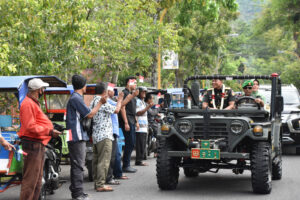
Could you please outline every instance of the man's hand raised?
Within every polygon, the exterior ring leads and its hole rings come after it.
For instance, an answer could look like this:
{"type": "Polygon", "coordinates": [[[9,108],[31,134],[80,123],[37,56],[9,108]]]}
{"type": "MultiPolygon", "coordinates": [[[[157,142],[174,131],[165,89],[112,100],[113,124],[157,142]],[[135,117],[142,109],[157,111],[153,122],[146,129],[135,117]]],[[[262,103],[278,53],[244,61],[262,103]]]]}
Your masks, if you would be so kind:
{"type": "Polygon", "coordinates": [[[139,95],[139,90],[137,89],[135,90],[134,90],[132,94],[133,94],[134,98],[135,97],[139,95]]]}
{"type": "Polygon", "coordinates": [[[106,95],[104,96],[102,96],[100,100],[101,103],[104,104],[108,101],[107,100],[108,96],[106,95]]]}
{"type": "Polygon", "coordinates": [[[120,92],[118,96],[118,100],[121,99],[119,100],[123,100],[124,96],[124,93],[122,92],[120,92]]]}

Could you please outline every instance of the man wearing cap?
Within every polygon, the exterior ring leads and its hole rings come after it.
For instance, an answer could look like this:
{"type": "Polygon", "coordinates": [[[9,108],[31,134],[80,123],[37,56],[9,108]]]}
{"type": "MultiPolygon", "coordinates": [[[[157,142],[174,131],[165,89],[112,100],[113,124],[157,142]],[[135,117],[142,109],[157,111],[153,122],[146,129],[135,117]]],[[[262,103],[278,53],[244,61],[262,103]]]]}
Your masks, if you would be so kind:
{"type": "Polygon", "coordinates": [[[69,132],[71,133],[71,137],[68,143],[71,165],[70,174],[71,180],[71,184],[69,188],[71,192],[72,200],[83,200],[88,199],[88,195],[83,192],[83,183],[84,169],[86,150],[86,143],[89,139],[87,133],[83,128],[81,121],[86,117],[91,118],[93,117],[104,103],[106,103],[106,98],[101,98],[101,100],[91,109],[86,106],[83,99],[83,95],[86,91],[86,80],[83,76],[79,75],[72,75],[72,83],[74,91],[67,104],[66,126],[69,132]]]}
{"type": "MultiPolygon", "coordinates": [[[[246,80],[242,85],[243,90],[244,92],[243,96],[246,96],[253,97],[252,95],[253,89],[253,81],[251,80],[246,80]]],[[[254,97],[255,98],[255,102],[259,104],[260,104],[261,107],[264,107],[264,102],[261,97],[257,96],[259,97],[254,97]]],[[[248,102],[243,102],[246,103],[248,102]]]]}
{"type": "Polygon", "coordinates": [[[234,104],[235,98],[231,89],[227,87],[226,88],[221,79],[214,79],[213,78],[212,83],[213,88],[208,89],[205,94],[203,98],[203,101],[202,108],[205,109],[208,107],[210,109],[221,109],[230,110],[234,108],[234,104]]]}
{"type": "Polygon", "coordinates": [[[135,165],[143,166],[147,166],[148,164],[142,161],[144,158],[146,146],[146,142],[148,130],[148,124],[147,111],[155,104],[152,102],[146,106],[146,104],[144,100],[146,96],[147,88],[142,86],[140,87],[139,88],[139,94],[136,101],[136,112],[138,124],[138,128],[139,127],[136,131],[136,158],[135,165]]]}
{"type": "Polygon", "coordinates": [[[44,82],[40,79],[34,78],[29,81],[28,86],[29,91],[26,96],[21,105],[20,110],[20,118],[21,126],[20,130],[18,134],[21,139],[23,151],[27,153],[27,156],[24,156],[23,174],[20,197],[21,200],[36,200],[39,198],[42,181],[44,160],[45,146],[50,140],[52,136],[55,137],[62,133],[54,129],[52,123],[48,118],[43,112],[40,106],[38,99],[43,95],[45,87],[49,87],[49,84],[44,82]]]}

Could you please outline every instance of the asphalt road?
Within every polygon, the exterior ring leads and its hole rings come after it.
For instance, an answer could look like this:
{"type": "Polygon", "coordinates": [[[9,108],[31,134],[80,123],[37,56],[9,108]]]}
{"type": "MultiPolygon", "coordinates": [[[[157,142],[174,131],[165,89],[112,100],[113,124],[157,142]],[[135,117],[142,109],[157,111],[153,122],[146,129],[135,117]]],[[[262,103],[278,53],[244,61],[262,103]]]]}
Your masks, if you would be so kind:
{"type": "MultiPolygon", "coordinates": [[[[84,184],[85,192],[89,194],[91,200],[101,199],[102,200],[131,200],[135,199],[142,200],[183,200],[202,199],[206,200],[213,199],[228,199],[232,200],[257,199],[268,200],[266,199],[279,200],[295,200],[300,198],[300,157],[295,155],[285,155],[283,158],[283,178],[279,181],[273,181],[273,188],[270,195],[258,195],[252,193],[251,180],[251,176],[249,171],[247,171],[242,175],[236,175],[231,172],[231,170],[220,170],[220,172],[216,174],[210,173],[201,174],[195,178],[185,178],[182,168],[180,171],[179,183],[177,189],[173,191],[160,191],[156,182],[156,173],[155,168],[156,160],[151,157],[147,161],[150,165],[145,167],[137,166],[138,172],[134,174],[126,174],[131,178],[128,180],[122,180],[121,185],[113,186],[114,192],[98,193],[93,190],[93,183],[87,181],[87,172],[86,175],[86,179],[84,184]]],[[[55,194],[47,197],[48,200],[61,200],[70,199],[70,193],[68,189],[69,185],[69,181],[61,186],[62,187],[55,191],[55,194]]],[[[16,200],[19,198],[20,186],[9,189],[3,193],[0,193],[0,200],[16,200]]],[[[69,165],[63,165],[62,170],[61,177],[66,180],[69,180],[69,165]]]]}

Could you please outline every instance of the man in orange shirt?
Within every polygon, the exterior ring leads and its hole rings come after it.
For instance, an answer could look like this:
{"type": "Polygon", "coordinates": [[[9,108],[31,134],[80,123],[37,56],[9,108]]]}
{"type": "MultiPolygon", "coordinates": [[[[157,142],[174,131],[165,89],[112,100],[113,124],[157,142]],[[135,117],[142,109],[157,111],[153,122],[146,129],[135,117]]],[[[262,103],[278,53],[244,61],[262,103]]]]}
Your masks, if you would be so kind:
{"type": "Polygon", "coordinates": [[[44,160],[45,146],[50,140],[52,136],[55,137],[62,133],[54,129],[52,123],[48,118],[43,112],[37,99],[42,96],[45,88],[49,86],[49,84],[44,82],[40,79],[34,78],[29,81],[28,85],[29,91],[26,96],[21,105],[20,110],[20,119],[21,125],[20,132],[18,133],[21,140],[23,149],[28,155],[24,157],[23,176],[20,196],[20,200],[38,200],[42,183],[43,170],[44,160]]]}

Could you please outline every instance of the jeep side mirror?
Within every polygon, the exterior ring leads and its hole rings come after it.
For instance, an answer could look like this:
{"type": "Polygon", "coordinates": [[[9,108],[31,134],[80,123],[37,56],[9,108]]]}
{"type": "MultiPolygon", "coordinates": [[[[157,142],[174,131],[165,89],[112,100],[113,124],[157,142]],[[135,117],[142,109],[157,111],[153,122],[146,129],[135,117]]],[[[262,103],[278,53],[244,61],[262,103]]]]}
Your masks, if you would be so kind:
{"type": "Polygon", "coordinates": [[[277,113],[281,113],[283,111],[284,107],[284,100],[282,96],[277,95],[276,97],[275,106],[275,110],[277,113]]]}

